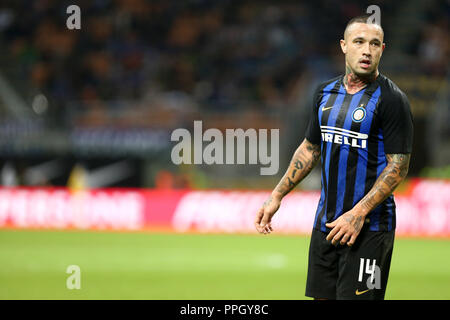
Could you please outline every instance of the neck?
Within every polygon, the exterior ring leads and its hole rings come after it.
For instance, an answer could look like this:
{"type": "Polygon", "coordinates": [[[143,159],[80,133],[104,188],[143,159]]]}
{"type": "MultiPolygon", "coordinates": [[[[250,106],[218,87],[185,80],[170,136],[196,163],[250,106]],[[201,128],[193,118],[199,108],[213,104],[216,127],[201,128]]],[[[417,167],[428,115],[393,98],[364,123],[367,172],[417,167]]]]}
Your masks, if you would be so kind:
{"type": "Polygon", "coordinates": [[[346,66],[346,73],[343,80],[347,92],[352,93],[358,92],[360,90],[364,88],[369,84],[375,80],[378,75],[378,71],[377,69],[373,72],[365,76],[356,75],[347,64],[346,66]]]}

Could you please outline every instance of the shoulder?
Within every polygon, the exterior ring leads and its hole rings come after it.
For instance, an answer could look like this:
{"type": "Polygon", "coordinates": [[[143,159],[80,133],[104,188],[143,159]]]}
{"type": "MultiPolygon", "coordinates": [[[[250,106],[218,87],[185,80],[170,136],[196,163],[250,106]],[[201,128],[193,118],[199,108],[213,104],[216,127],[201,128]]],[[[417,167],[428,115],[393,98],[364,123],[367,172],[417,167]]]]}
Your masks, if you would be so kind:
{"type": "Polygon", "coordinates": [[[377,80],[380,86],[381,92],[381,102],[383,102],[383,105],[391,105],[391,104],[399,106],[407,105],[409,109],[409,102],[407,97],[405,93],[390,79],[381,74],[380,74],[377,80]]]}
{"type": "Polygon", "coordinates": [[[385,117],[390,117],[394,114],[402,114],[404,115],[409,114],[410,117],[412,117],[410,105],[409,101],[405,93],[391,80],[383,75],[380,74],[376,81],[380,84],[381,93],[381,97],[378,104],[377,112],[380,116],[385,117]]]}
{"type": "Polygon", "coordinates": [[[331,89],[332,88],[342,79],[343,75],[340,75],[336,77],[319,83],[316,88],[316,91],[320,91],[319,92],[328,87],[329,88],[331,89]]]}
{"type": "Polygon", "coordinates": [[[326,91],[331,92],[336,86],[338,82],[340,82],[343,75],[340,75],[336,77],[322,82],[321,82],[316,85],[314,92],[314,99],[316,102],[320,101],[325,92],[326,91]]]}

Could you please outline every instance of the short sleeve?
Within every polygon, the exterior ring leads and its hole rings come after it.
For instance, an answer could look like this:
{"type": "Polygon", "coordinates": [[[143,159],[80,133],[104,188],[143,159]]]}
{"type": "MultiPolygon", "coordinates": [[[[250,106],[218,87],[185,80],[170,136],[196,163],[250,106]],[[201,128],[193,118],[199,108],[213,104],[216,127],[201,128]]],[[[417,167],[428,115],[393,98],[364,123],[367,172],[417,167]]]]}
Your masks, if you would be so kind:
{"type": "Polygon", "coordinates": [[[320,86],[314,91],[312,106],[309,120],[305,135],[306,139],[313,144],[318,145],[322,144],[321,143],[321,134],[319,121],[318,116],[318,102],[319,98],[320,86]]]}
{"type": "Polygon", "coordinates": [[[381,105],[380,118],[384,142],[384,148],[385,154],[407,154],[412,152],[413,134],[413,117],[411,111],[409,102],[405,94],[400,91],[396,91],[396,92],[389,94],[388,97],[384,98],[381,105]]]}

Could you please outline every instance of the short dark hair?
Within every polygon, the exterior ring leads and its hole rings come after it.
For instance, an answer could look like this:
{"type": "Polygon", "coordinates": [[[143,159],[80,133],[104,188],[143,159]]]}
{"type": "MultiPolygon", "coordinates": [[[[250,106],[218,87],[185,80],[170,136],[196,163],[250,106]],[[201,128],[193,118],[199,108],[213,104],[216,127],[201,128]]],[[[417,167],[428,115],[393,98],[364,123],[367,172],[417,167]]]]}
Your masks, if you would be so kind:
{"type": "MultiPolygon", "coordinates": [[[[345,33],[349,27],[351,25],[355,23],[360,23],[373,24],[371,23],[373,22],[368,22],[369,18],[373,15],[369,14],[365,14],[363,15],[357,16],[351,19],[347,24],[344,31],[344,36],[345,38],[345,33]]],[[[377,24],[382,29],[384,35],[384,32],[380,24],[377,24]]],[[[374,24],[376,24],[377,23],[373,23],[374,24]]]]}
{"type": "Polygon", "coordinates": [[[357,16],[353,18],[347,23],[347,28],[350,25],[354,23],[367,23],[367,20],[372,16],[368,14],[364,14],[364,15],[357,16]]]}

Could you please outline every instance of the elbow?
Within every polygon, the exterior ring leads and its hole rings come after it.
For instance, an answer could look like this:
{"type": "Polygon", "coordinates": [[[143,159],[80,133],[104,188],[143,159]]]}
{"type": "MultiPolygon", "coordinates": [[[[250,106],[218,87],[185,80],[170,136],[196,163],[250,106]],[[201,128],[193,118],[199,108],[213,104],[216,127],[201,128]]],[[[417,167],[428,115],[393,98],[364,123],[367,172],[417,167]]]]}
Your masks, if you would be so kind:
{"type": "Polygon", "coordinates": [[[409,169],[408,166],[403,166],[405,167],[399,168],[399,175],[401,179],[402,182],[406,177],[407,177],[409,169]]]}

